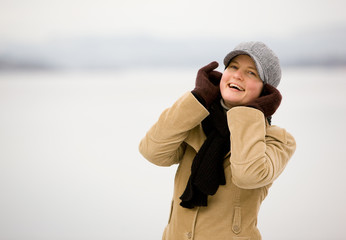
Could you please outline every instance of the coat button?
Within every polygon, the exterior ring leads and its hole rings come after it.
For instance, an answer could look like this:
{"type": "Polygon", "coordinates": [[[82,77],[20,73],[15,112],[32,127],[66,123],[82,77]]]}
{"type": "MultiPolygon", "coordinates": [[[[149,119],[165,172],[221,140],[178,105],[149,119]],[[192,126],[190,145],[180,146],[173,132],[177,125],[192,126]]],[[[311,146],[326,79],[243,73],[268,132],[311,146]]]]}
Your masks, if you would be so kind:
{"type": "Polygon", "coordinates": [[[234,233],[239,233],[240,231],[240,227],[236,225],[232,227],[234,228],[233,229],[234,233]]]}
{"type": "Polygon", "coordinates": [[[192,238],[192,232],[187,232],[189,233],[186,233],[187,238],[190,239],[192,238]]]}

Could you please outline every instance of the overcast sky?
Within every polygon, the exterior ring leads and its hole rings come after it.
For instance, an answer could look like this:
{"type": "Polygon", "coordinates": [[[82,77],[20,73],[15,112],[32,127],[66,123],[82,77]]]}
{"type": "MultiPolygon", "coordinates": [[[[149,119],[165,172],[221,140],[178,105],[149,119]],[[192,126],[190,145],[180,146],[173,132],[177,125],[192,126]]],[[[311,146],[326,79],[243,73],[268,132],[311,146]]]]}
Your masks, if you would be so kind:
{"type": "Polygon", "coordinates": [[[339,25],[346,25],[346,16],[344,12],[346,1],[342,0],[292,0],[288,1],[268,0],[249,0],[245,1],[215,0],[211,1],[197,0],[144,0],[54,0],[0,0],[0,40],[5,41],[43,41],[53,38],[68,38],[76,36],[106,36],[136,34],[143,34],[171,38],[180,38],[201,36],[230,37],[235,36],[252,37],[260,35],[269,37],[276,36],[285,37],[309,29],[323,29],[339,25]]]}

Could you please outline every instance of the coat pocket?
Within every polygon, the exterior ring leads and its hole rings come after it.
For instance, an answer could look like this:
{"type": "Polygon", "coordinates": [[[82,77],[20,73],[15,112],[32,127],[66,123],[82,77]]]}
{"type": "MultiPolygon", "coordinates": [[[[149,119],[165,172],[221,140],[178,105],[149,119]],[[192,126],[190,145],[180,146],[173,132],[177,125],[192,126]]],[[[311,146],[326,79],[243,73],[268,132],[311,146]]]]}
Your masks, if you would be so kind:
{"type": "Polygon", "coordinates": [[[248,237],[233,237],[233,240],[250,240],[250,238],[248,237]]]}
{"type": "Polygon", "coordinates": [[[241,207],[235,207],[234,212],[234,214],[232,226],[232,230],[235,234],[239,234],[241,231],[241,207]]]}

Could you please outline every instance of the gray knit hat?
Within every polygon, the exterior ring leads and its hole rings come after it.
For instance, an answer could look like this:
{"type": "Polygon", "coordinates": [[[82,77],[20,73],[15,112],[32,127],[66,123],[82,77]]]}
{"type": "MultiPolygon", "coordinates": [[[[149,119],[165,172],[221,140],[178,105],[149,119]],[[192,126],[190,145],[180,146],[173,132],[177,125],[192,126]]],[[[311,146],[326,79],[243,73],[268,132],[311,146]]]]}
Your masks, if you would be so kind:
{"type": "Polygon", "coordinates": [[[281,70],[279,60],[275,53],[270,49],[262,42],[242,42],[234,48],[234,50],[227,54],[224,60],[225,67],[229,67],[228,66],[231,60],[235,57],[239,55],[244,55],[242,54],[248,55],[252,58],[255,63],[257,70],[262,81],[276,87],[279,85],[281,78],[281,70]]]}

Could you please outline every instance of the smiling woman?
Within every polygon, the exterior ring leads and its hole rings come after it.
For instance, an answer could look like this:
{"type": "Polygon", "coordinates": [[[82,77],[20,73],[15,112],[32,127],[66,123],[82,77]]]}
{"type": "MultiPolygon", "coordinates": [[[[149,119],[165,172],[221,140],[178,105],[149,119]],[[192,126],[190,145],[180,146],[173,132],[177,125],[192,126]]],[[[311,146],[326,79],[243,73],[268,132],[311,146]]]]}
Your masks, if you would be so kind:
{"type": "Polygon", "coordinates": [[[140,143],[139,149],[143,156],[155,165],[164,166],[179,165],[175,178],[175,184],[169,221],[163,235],[163,240],[193,239],[197,240],[246,239],[261,240],[261,235],[257,227],[257,217],[261,203],[267,195],[268,190],[285,168],[287,163],[295,151],[295,140],[285,129],[270,125],[270,119],[281,103],[281,94],[276,88],[281,78],[281,70],[278,58],[266,45],[260,42],[246,42],[239,45],[224,58],[225,68],[224,74],[213,70],[218,67],[218,62],[212,62],[198,71],[194,90],[184,95],[174,103],[172,107],[165,110],[140,143]]]}

